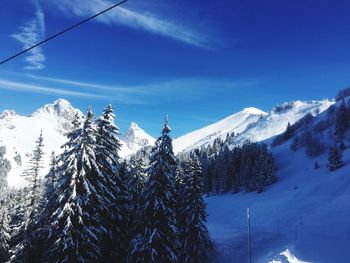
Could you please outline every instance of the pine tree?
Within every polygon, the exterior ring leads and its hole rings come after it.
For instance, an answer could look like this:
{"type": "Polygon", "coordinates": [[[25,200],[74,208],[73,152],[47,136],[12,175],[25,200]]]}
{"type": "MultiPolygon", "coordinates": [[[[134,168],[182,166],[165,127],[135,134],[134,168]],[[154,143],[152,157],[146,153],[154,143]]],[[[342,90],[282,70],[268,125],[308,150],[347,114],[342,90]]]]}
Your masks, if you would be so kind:
{"type": "Polygon", "coordinates": [[[29,213],[28,208],[32,200],[30,194],[32,189],[27,187],[17,190],[12,190],[9,194],[8,203],[9,221],[10,235],[11,237],[9,243],[9,262],[24,262],[24,253],[23,253],[27,246],[27,238],[29,217],[29,213]]]}
{"type": "Polygon", "coordinates": [[[15,235],[21,236],[20,242],[19,242],[14,250],[12,260],[15,262],[27,258],[31,258],[33,261],[33,254],[31,253],[34,249],[35,245],[35,234],[36,230],[35,226],[40,215],[38,213],[42,195],[41,188],[42,187],[41,182],[40,173],[43,167],[43,158],[44,154],[43,147],[44,147],[43,140],[43,135],[41,130],[40,136],[35,142],[36,144],[32,156],[29,161],[28,168],[24,171],[24,175],[25,179],[29,182],[28,191],[28,196],[25,198],[30,200],[26,207],[26,220],[24,228],[21,225],[20,231],[15,235]]]}
{"type": "Polygon", "coordinates": [[[19,247],[22,247],[17,252],[16,260],[27,257],[33,258],[31,252],[35,246],[35,234],[36,230],[35,226],[40,216],[39,212],[42,201],[42,179],[40,178],[40,174],[43,167],[43,159],[44,155],[43,146],[44,148],[42,130],[37,140],[35,141],[36,145],[31,158],[29,162],[28,168],[24,171],[25,178],[29,183],[28,190],[29,188],[29,196],[30,202],[27,207],[28,211],[28,216],[24,232],[24,237],[19,247]]]}
{"type": "Polygon", "coordinates": [[[167,262],[169,263],[177,262],[177,254],[179,245],[175,211],[176,210],[174,197],[175,187],[175,180],[176,160],[173,153],[172,141],[169,135],[170,131],[167,118],[161,136],[157,139],[156,144],[152,152],[150,161],[149,176],[143,196],[143,210],[140,217],[138,234],[133,240],[131,244],[131,262],[167,262]]]}
{"type": "Polygon", "coordinates": [[[61,157],[62,163],[58,180],[54,193],[58,198],[51,217],[48,222],[51,227],[48,243],[50,249],[47,251],[48,261],[53,262],[99,262],[101,254],[100,240],[107,230],[100,225],[101,221],[101,209],[106,208],[102,200],[101,191],[101,187],[99,179],[101,175],[99,168],[96,162],[96,139],[95,141],[96,130],[94,123],[92,110],[89,108],[83,127],[75,130],[68,134],[69,141],[64,146],[65,150],[61,157]]]}
{"type": "Polygon", "coordinates": [[[130,211],[130,225],[134,230],[133,232],[135,233],[135,224],[137,221],[141,211],[142,207],[142,194],[145,188],[145,183],[147,179],[147,167],[143,156],[139,156],[138,158],[131,158],[130,163],[131,168],[130,175],[128,182],[128,186],[130,191],[130,202],[131,206],[130,211]]]}
{"type": "Polygon", "coordinates": [[[4,198],[4,193],[7,191],[5,191],[7,188],[7,175],[11,168],[11,164],[10,163],[5,157],[6,152],[6,148],[5,146],[1,146],[0,149],[0,200],[4,198]]]}
{"type": "Polygon", "coordinates": [[[43,197],[44,202],[45,202],[51,198],[52,194],[54,191],[57,178],[57,171],[58,167],[57,159],[54,152],[51,153],[51,158],[50,169],[47,175],[45,176],[44,181],[44,199],[43,197]]]}
{"type": "Polygon", "coordinates": [[[41,198],[37,206],[37,210],[41,212],[35,215],[35,220],[31,219],[28,224],[24,241],[25,245],[23,249],[24,259],[30,259],[31,262],[40,262],[46,248],[46,236],[48,236],[49,229],[46,226],[47,221],[51,215],[52,209],[47,209],[52,206],[57,197],[54,192],[56,184],[58,168],[57,159],[53,151],[51,155],[51,160],[50,169],[47,175],[45,176],[43,186],[43,193],[41,198]]]}
{"type": "Polygon", "coordinates": [[[97,164],[101,173],[101,187],[103,192],[100,193],[103,197],[104,206],[109,209],[102,211],[103,215],[103,225],[107,230],[107,234],[104,238],[103,251],[104,260],[117,260],[122,262],[126,260],[127,254],[129,238],[129,230],[127,226],[129,218],[128,217],[128,208],[129,198],[128,194],[127,183],[120,173],[119,154],[121,144],[117,136],[119,135],[119,128],[114,124],[115,118],[112,106],[108,105],[104,110],[103,114],[97,122],[97,133],[96,138],[97,143],[96,156],[97,164]]]}
{"type": "Polygon", "coordinates": [[[267,152],[267,156],[265,160],[266,161],[265,165],[266,173],[265,185],[267,185],[275,183],[278,179],[276,175],[276,170],[277,170],[276,166],[275,161],[270,151],[268,154],[267,152]]]}
{"type": "Polygon", "coordinates": [[[206,205],[202,197],[204,184],[203,181],[203,177],[200,163],[198,158],[195,154],[189,160],[184,174],[182,187],[179,196],[179,219],[178,223],[180,235],[180,250],[178,260],[178,262],[189,263],[196,263],[194,262],[202,263],[209,262],[208,255],[211,245],[208,232],[205,224],[206,222],[206,205]]]}
{"type": "Polygon", "coordinates": [[[43,146],[44,148],[43,139],[43,135],[41,130],[40,136],[38,138],[35,142],[36,144],[32,156],[29,161],[29,165],[27,169],[25,170],[24,175],[25,179],[29,182],[29,186],[31,190],[30,195],[31,200],[30,205],[31,214],[30,218],[33,219],[34,214],[38,204],[40,197],[40,186],[41,188],[40,182],[41,184],[40,177],[40,173],[43,167],[43,159],[44,155],[43,146]]]}
{"type": "Polygon", "coordinates": [[[122,262],[126,262],[128,255],[129,248],[130,242],[130,236],[131,232],[129,227],[130,213],[130,192],[128,188],[129,173],[129,169],[126,161],[123,161],[120,165],[118,172],[118,181],[116,184],[116,206],[115,217],[113,238],[118,241],[115,249],[112,254],[113,259],[118,259],[122,262]]]}
{"type": "Polygon", "coordinates": [[[7,260],[9,256],[9,250],[10,232],[7,207],[5,203],[5,200],[2,200],[0,212],[0,259],[0,263],[5,263],[7,260]]]}
{"type": "Polygon", "coordinates": [[[258,193],[260,193],[264,191],[264,186],[266,185],[267,175],[268,177],[267,173],[266,160],[265,162],[266,157],[267,157],[265,153],[260,153],[260,154],[253,167],[252,174],[254,185],[253,189],[256,189],[258,193]]]}
{"type": "Polygon", "coordinates": [[[341,104],[336,114],[335,121],[335,135],[338,141],[339,142],[341,142],[343,140],[345,132],[349,126],[348,121],[347,111],[344,100],[341,104]]]}
{"type": "MultiPolygon", "coordinates": [[[[34,262],[40,262],[42,259],[47,257],[49,246],[48,241],[52,234],[51,224],[52,216],[57,208],[57,203],[59,191],[57,191],[59,175],[63,173],[60,170],[64,155],[56,156],[52,151],[50,170],[44,179],[43,195],[38,208],[41,211],[35,220],[30,221],[26,231],[26,235],[24,241],[26,245],[22,250],[22,254],[25,254],[25,257],[30,258],[34,262]]],[[[73,140],[79,135],[81,124],[81,117],[77,112],[72,122],[71,129],[66,135],[68,139],[68,141],[73,140]]],[[[62,148],[67,147],[65,144],[62,148]]]]}
{"type": "Polygon", "coordinates": [[[328,158],[328,166],[330,171],[333,171],[343,166],[342,154],[338,147],[337,146],[334,146],[330,147],[328,158]]]}

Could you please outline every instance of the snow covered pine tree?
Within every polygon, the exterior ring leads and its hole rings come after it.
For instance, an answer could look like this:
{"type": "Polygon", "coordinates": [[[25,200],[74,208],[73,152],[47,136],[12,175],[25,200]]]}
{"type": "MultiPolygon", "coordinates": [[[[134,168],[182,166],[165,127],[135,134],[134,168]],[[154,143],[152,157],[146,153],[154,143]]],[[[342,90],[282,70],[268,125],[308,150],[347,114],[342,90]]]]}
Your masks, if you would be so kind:
{"type": "Polygon", "coordinates": [[[165,262],[169,263],[178,262],[177,255],[179,246],[176,222],[174,193],[175,191],[175,179],[176,161],[173,153],[172,140],[169,135],[171,130],[168,124],[168,118],[166,117],[164,128],[161,136],[157,139],[156,144],[152,152],[150,161],[149,176],[143,196],[143,210],[140,215],[138,224],[139,226],[138,234],[133,240],[131,244],[131,262],[154,263],[161,263],[165,262]]]}
{"type": "Polygon", "coordinates": [[[103,200],[103,208],[101,212],[103,223],[102,225],[106,228],[107,232],[103,237],[102,246],[102,250],[103,262],[125,262],[128,256],[129,234],[128,222],[129,218],[128,214],[129,196],[126,180],[120,175],[119,154],[121,144],[117,136],[119,133],[119,129],[114,123],[115,117],[112,106],[108,105],[104,110],[103,115],[97,120],[96,151],[96,159],[98,167],[100,171],[101,183],[100,187],[103,192],[99,192],[103,200]]]}
{"type": "MultiPolygon", "coordinates": [[[[3,203],[1,203],[0,212],[0,263],[4,263],[6,262],[9,255],[9,250],[10,232],[8,219],[8,215],[7,206],[3,203]]],[[[6,200],[1,200],[4,201],[6,200]]]]}
{"type": "Polygon", "coordinates": [[[206,226],[206,205],[202,197],[204,185],[203,180],[203,176],[200,162],[196,154],[193,154],[187,163],[179,193],[179,210],[178,221],[180,240],[180,250],[178,260],[178,262],[185,263],[204,263],[209,261],[208,254],[210,250],[211,244],[206,226]]]}
{"type": "Polygon", "coordinates": [[[34,254],[33,252],[35,249],[37,240],[35,235],[38,230],[36,227],[36,225],[40,217],[39,208],[42,203],[42,182],[40,177],[40,173],[43,167],[43,159],[44,155],[43,146],[44,148],[43,139],[43,134],[41,130],[40,135],[36,141],[35,148],[29,162],[27,169],[25,169],[24,174],[25,179],[29,182],[28,191],[29,195],[25,197],[29,199],[29,204],[25,207],[26,211],[25,212],[28,216],[26,219],[25,226],[23,230],[23,238],[14,250],[13,256],[10,261],[14,262],[20,261],[23,259],[31,258],[32,262],[34,254]]]}
{"type": "Polygon", "coordinates": [[[130,233],[132,239],[137,233],[137,225],[139,218],[138,218],[142,209],[142,194],[145,188],[145,184],[147,177],[147,169],[144,157],[141,155],[137,157],[135,156],[131,157],[130,162],[130,170],[129,174],[128,185],[130,197],[129,225],[130,233]]]}
{"type": "Polygon", "coordinates": [[[96,141],[95,137],[96,133],[92,110],[89,108],[83,127],[75,130],[68,135],[69,141],[64,145],[65,151],[61,157],[62,163],[58,180],[58,185],[53,194],[58,197],[49,222],[51,228],[48,242],[49,246],[47,253],[49,262],[99,262],[101,255],[100,241],[107,230],[102,224],[101,210],[106,208],[103,198],[100,194],[102,191],[101,173],[96,162],[96,141]]]}
{"type": "Polygon", "coordinates": [[[44,194],[41,206],[44,207],[45,203],[51,198],[52,194],[54,191],[57,178],[57,168],[58,162],[57,164],[57,159],[54,152],[51,153],[51,158],[50,169],[47,175],[45,176],[44,181],[44,194]]]}
{"type": "Polygon", "coordinates": [[[342,154],[339,148],[335,145],[335,146],[330,147],[328,158],[328,167],[330,171],[333,171],[343,166],[342,154]]]}
{"type": "Polygon", "coordinates": [[[5,192],[6,194],[7,184],[7,175],[11,168],[11,164],[10,163],[5,157],[6,151],[6,147],[4,146],[0,146],[0,202],[4,197],[5,192]]]}
{"type": "Polygon", "coordinates": [[[32,219],[36,210],[40,197],[40,171],[42,170],[43,166],[43,159],[44,155],[43,146],[44,148],[43,139],[43,135],[42,130],[38,138],[35,142],[35,148],[33,151],[32,157],[30,159],[28,168],[24,171],[24,175],[25,179],[29,182],[30,192],[31,206],[30,208],[32,215],[30,215],[30,219],[32,219]]]}

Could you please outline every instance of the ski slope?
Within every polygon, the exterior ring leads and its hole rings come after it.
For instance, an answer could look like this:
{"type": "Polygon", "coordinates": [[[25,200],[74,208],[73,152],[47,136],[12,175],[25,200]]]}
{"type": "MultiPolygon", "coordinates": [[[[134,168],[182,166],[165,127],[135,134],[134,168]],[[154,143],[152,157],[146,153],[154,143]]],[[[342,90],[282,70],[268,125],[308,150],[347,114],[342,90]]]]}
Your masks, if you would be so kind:
{"type": "Polygon", "coordinates": [[[302,149],[294,153],[289,149],[290,141],[272,150],[278,169],[277,173],[279,181],[268,188],[262,194],[241,192],[237,194],[229,194],[207,197],[208,227],[217,249],[218,255],[218,262],[234,262],[239,263],[248,261],[246,208],[250,207],[252,239],[252,256],[253,262],[271,262],[275,263],[286,262],[349,263],[350,254],[350,178],[349,173],[350,153],[349,149],[345,150],[344,158],[344,167],[334,172],[329,172],[327,168],[327,152],[318,158],[309,158],[302,149]],[[321,165],[320,169],[314,170],[315,160],[321,165]]]}

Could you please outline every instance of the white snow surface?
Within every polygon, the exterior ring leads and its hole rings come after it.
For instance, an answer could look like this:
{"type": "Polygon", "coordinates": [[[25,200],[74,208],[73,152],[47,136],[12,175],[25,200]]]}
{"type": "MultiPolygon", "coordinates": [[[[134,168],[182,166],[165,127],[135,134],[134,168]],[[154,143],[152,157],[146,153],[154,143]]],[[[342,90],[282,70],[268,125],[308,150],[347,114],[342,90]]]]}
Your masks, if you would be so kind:
{"type": "MultiPolygon", "coordinates": [[[[248,239],[246,209],[250,207],[252,251],[252,262],[263,263],[304,263],[308,262],[325,263],[348,263],[350,256],[350,178],[349,174],[350,156],[349,146],[344,152],[344,166],[333,172],[328,171],[327,164],[328,151],[318,157],[308,157],[303,148],[294,152],[290,150],[291,139],[282,145],[271,149],[276,161],[278,181],[269,187],[261,194],[240,192],[236,194],[229,194],[206,197],[206,201],[208,205],[208,228],[217,250],[218,262],[248,262],[248,239]],[[316,161],[320,164],[320,168],[315,170],[314,165],[316,161]]],[[[319,134],[327,145],[332,145],[332,126],[326,131],[319,134]]],[[[327,117],[327,111],[313,120],[312,126],[327,117]]],[[[345,134],[345,145],[350,146],[350,133],[345,134]]]]}
{"type": "Polygon", "coordinates": [[[309,113],[314,116],[329,108],[334,102],[332,101],[324,100],[322,101],[307,101],[309,102],[297,101],[283,104],[266,113],[256,108],[246,108],[239,112],[223,119],[215,123],[177,138],[173,142],[175,153],[191,150],[212,144],[216,138],[220,138],[224,140],[227,134],[234,132],[237,136],[235,140],[236,144],[241,144],[248,140],[258,142],[263,141],[283,132],[286,128],[288,123],[293,124],[309,113]]]}
{"type": "Polygon", "coordinates": [[[321,101],[310,101],[306,102],[302,101],[296,101],[288,103],[285,103],[279,106],[280,110],[277,112],[278,106],[269,112],[238,135],[236,139],[236,143],[240,144],[244,143],[248,139],[257,142],[263,141],[281,133],[285,131],[288,123],[293,124],[308,114],[315,116],[321,113],[329,108],[335,102],[327,100],[321,101]]]}
{"type": "MultiPolygon", "coordinates": [[[[59,155],[62,151],[61,147],[66,141],[64,134],[68,132],[71,128],[71,123],[74,119],[77,112],[82,118],[83,114],[79,110],[75,108],[67,101],[63,99],[59,99],[53,103],[45,105],[37,110],[29,116],[22,116],[17,114],[12,110],[6,110],[0,113],[0,145],[6,146],[6,157],[10,162],[12,167],[8,177],[8,182],[10,187],[21,187],[27,184],[21,175],[26,166],[35,145],[35,141],[39,136],[42,129],[43,134],[45,155],[44,160],[45,167],[42,171],[42,176],[46,174],[49,169],[48,165],[52,150],[59,155]],[[21,157],[21,163],[15,160],[16,155],[21,157]]],[[[121,157],[125,157],[134,153],[142,147],[149,144],[154,144],[155,139],[150,136],[133,122],[125,135],[121,137],[122,148],[120,154],[121,157]]]]}
{"type": "Polygon", "coordinates": [[[177,138],[173,142],[174,152],[177,153],[183,151],[189,151],[202,146],[210,144],[218,137],[224,139],[228,133],[231,134],[232,132],[239,133],[243,132],[250,125],[257,122],[262,116],[266,115],[266,113],[258,109],[254,108],[246,108],[241,111],[225,118],[215,123],[195,131],[189,133],[177,138]]]}

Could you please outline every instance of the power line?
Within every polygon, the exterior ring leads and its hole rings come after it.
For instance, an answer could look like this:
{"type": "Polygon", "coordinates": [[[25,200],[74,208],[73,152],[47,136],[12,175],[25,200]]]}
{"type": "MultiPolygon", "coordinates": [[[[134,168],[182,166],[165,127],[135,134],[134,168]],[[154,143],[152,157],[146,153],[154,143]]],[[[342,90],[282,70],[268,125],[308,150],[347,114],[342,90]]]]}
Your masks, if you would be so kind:
{"type": "Polygon", "coordinates": [[[26,49],[21,51],[10,57],[0,62],[0,66],[1,65],[25,53],[49,41],[71,30],[76,28],[85,23],[105,13],[128,1],[129,0],[124,0],[120,2],[119,2],[104,10],[96,14],[77,23],[57,33],[38,43],[26,49]]]}

